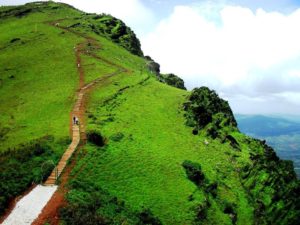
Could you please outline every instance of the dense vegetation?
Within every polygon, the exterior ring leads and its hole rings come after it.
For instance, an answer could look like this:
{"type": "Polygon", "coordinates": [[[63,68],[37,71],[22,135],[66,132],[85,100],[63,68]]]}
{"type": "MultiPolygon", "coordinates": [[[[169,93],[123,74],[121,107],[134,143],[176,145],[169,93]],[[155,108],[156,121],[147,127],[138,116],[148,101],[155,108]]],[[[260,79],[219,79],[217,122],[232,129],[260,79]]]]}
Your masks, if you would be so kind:
{"type": "Polygon", "coordinates": [[[285,224],[294,223],[299,220],[299,184],[289,162],[279,160],[269,147],[240,133],[228,103],[218,97],[216,93],[204,87],[188,92],[184,90],[182,80],[172,75],[160,75],[159,64],[141,54],[139,44],[133,33],[120,21],[108,15],[85,14],[67,5],[50,2],[40,2],[18,7],[0,7],[0,36],[1,112],[0,116],[1,144],[1,177],[1,188],[7,193],[1,204],[5,207],[7,200],[24,191],[33,182],[39,182],[51,168],[41,170],[43,163],[51,159],[55,162],[66,148],[69,125],[69,115],[79,81],[74,47],[81,43],[85,51],[93,55],[82,55],[81,65],[85,73],[85,83],[116,71],[120,72],[102,82],[90,93],[86,111],[86,118],[88,143],[80,149],[75,159],[76,163],[68,181],[67,203],[60,211],[62,224],[266,224],[271,223],[285,224]],[[87,36],[94,40],[94,44],[83,44],[87,36]]]}
{"type": "Polygon", "coordinates": [[[175,75],[171,73],[172,74],[161,74],[159,78],[160,81],[174,87],[179,88],[185,90],[186,90],[186,89],[184,85],[184,81],[182,79],[175,75]]]}
{"type": "Polygon", "coordinates": [[[17,7],[1,7],[0,12],[0,96],[0,103],[1,107],[0,120],[0,211],[1,215],[11,200],[26,191],[33,183],[38,184],[45,178],[61,156],[69,142],[69,114],[74,101],[73,95],[77,88],[78,79],[77,71],[74,65],[75,57],[73,47],[80,38],[62,34],[60,30],[54,29],[45,22],[50,18],[57,19],[71,15],[76,16],[81,12],[70,13],[65,9],[73,9],[65,5],[61,5],[59,9],[55,9],[56,4],[33,4],[17,7]]]}
{"type": "Polygon", "coordinates": [[[2,214],[7,207],[10,200],[26,191],[32,184],[38,184],[46,179],[58,161],[60,155],[69,142],[68,139],[59,141],[55,141],[52,136],[46,136],[18,146],[0,154],[0,194],[1,192],[0,201],[0,212],[2,214]]]}
{"type": "Polygon", "coordinates": [[[255,206],[255,217],[258,224],[293,224],[295,225],[299,223],[300,207],[300,182],[297,178],[294,170],[292,161],[280,160],[272,148],[266,145],[264,141],[254,140],[248,139],[250,149],[250,155],[251,163],[243,167],[241,176],[244,187],[249,191],[249,194],[255,206]]]}
{"type": "Polygon", "coordinates": [[[292,160],[294,163],[295,170],[297,174],[298,178],[300,178],[300,125],[299,121],[297,117],[291,117],[287,116],[283,117],[278,116],[246,115],[236,115],[237,120],[239,129],[244,133],[250,136],[261,139],[265,139],[269,145],[274,148],[278,156],[283,159],[292,160]]]}
{"type": "Polygon", "coordinates": [[[108,224],[145,224],[160,225],[161,223],[158,219],[154,217],[150,210],[144,209],[140,212],[135,212],[133,211],[125,205],[124,201],[112,196],[107,192],[101,189],[101,187],[95,186],[94,182],[90,183],[89,184],[89,180],[83,180],[73,179],[69,187],[72,188],[72,193],[68,195],[68,201],[69,203],[66,207],[62,208],[60,213],[62,217],[66,224],[79,225],[108,224]],[[85,188],[89,185],[88,189],[85,188]]]}
{"type": "MultiPolygon", "coordinates": [[[[86,15],[85,20],[87,20],[87,24],[83,24],[89,26],[96,34],[103,35],[111,40],[116,43],[122,46],[129,51],[134,54],[139,56],[143,56],[143,51],[142,53],[140,42],[137,38],[134,32],[122,22],[122,21],[111,16],[109,15],[104,14],[100,15],[86,15]]],[[[77,23],[76,26],[80,25],[80,23],[77,23]]],[[[80,18],[80,21],[82,21],[82,18],[80,18]]],[[[73,26],[75,25],[70,25],[73,26]]]]}
{"type": "MultiPolygon", "coordinates": [[[[280,160],[273,149],[264,143],[266,142],[257,140],[239,134],[237,139],[233,137],[239,132],[236,128],[237,124],[228,104],[228,103],[218,97],[214,91],[210,91],[206,86],[201,88],[193,90],[188,102],[184,103],[184,107],[187,112],[186,115],[188,125],[195,126],[194,134],[197,134],[198,130],[205,130],[206,134],[214,138],[218,138],[223,144],[227,139],[234,150],[241,151],[241,146],[246,143],[249,147],[250,159],[251,161],[245,164],[241,168],[241,181],[243,186],[248,193],[254,208],[255,223],[260,224],[298,224],[300,216],[300,182],[297,178],[294,170],[292,161],[280,160]],[[227,128],[232,127],[232,129],[227,128]]],[[[204,176],[201,172],[201,166],[189,163],[190,165],[187,174],[190,179],[198,182],[204,180],[204,176]]]]}
{"type": "Polygon", "coordinates": [[[184,103],[185,116],[187,119],[186,124],[189,126],[194,127],[193,133],[198,135],[198,132],[204,128],[207,134],[214,139],[218,137],[220,138],[227,139],[233,144],[235,144],[233,139],[225,133],[232,131],[237,130],[237,124],[230,107],[228,102],[218,97],[218,96],[215,92],[210,90],[206,87],[202,87],[200,88],[195,88],[189,97],[188,101],[184,103]]]}

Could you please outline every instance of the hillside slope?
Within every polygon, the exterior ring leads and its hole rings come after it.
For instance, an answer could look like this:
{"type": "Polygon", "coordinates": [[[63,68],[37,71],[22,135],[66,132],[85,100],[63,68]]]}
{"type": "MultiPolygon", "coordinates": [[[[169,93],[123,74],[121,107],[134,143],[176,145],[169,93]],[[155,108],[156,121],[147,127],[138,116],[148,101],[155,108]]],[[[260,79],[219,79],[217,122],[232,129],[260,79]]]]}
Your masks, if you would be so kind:
{"type": "Polygon", "coordinates": [[[238,122],[240,130],[250,136],[257,138],[264,139],[275,149],[277,154],[280,158],[285,159],[292,160],[294,163],[295,170],[297,174],[298,178],[300,178],[300,124],[297,118],[291,117],[283,118],[279,116],[243,115],[236,115],[238,122]]]}
{"type": "Polygon", "coordinates": [[[51,164],[46,171],[40,169],[44,162],[53,160],[55,164],[69,142],[69,114],[75,101],[74,96],[79,85],[124,68],[125,70],[101,82],[90,92],[86,107],[85,118],[87,141],[73,158],[74,166],[68,180],[66,199],[67,203],[60,211],[60,219],[66,224],[267,224],[297,224],[300,217],[299,193],[300,185],[290,162],[279,160],[273,150],[260,141],[252,139],[240,133],[228,104],[207,88],[200,88],[189,92],[161,83],[149,69],[148,60],[142,57],[138,41],[133,32],[118,20],[106,15],[86,14],[66,5],[49,2],[28,4],[24,6],[0,8],[0,29],[4,31],[0,36],[1,90],[1,111],[0,118],[1,140],[0,156],[1,186],[0,210],[4,209],[10,199],[25,190],[33,181],[38,182],[51,171],[51,164]],[[73,47],[84,42],[82,48],[86,53],[78,61],[73,47]],[[83,68],[80,75],[77,71],[78,67],[83,68]],[[94,43],[87,41],[92,38],[94,43]]]}

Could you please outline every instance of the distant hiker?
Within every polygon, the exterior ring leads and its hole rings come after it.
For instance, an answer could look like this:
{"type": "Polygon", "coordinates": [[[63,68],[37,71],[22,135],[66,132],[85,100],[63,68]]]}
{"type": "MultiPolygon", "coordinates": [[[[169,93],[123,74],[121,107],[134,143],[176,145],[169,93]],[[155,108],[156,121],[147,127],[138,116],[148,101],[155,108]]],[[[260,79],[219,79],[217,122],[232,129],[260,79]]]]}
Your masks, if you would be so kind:
{"type": "Polygon", "coordinates": [[[79,62],[77,66],[78,66],[79,69],[80,65],[79,62]]]}
{"type": "Polygon", "coordinates": [[[77,117],[76,117],[75,121],[76,125],[79,125],[79,121],[77,117]]]}
{"type": "Polygon", "coordinates": [[[77,117],[73,116],[73,122],[74,126],[76,123],[76,118],[77,117]]]}

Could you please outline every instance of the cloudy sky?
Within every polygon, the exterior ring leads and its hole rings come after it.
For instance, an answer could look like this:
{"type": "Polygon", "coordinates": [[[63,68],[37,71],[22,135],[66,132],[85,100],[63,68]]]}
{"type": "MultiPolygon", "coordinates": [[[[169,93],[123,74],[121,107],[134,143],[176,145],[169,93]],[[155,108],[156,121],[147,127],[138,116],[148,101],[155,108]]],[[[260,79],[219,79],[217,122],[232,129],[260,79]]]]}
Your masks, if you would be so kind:
{"type": "MultiPolygon", "coordinates": [[[[300,1],[286,0],[234,0],[230,1],[222,0],[218,1],[198,0],[83,0],[60,0],[88,12],[109,13],[123,20],[135,31],[141,41],[144,54],[149,55],[161,65],[161,72],[166,73],[172,72],[183,78],[188,88],[205,85],[216,90],[221,96],[229,101],[235,113],[258,114],[300,114],[300,1]]],[[[23,3],[27,0],[0,0],[0,5],[23,3]]]]}

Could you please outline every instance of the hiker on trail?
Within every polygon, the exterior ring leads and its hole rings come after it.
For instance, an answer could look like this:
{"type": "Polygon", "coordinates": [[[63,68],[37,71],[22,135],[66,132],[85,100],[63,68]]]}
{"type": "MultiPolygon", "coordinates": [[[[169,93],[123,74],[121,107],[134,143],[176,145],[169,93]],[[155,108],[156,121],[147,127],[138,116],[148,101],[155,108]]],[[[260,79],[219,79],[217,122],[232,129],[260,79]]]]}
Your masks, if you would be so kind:
{"type": "Polygon", "coordinates": [[[77,119],[75,121],[76,125],[79,125],[79,121],[77,117],[74,117],[77,119]]]}
{"type": "Polygon", "coordinates": [[[76,118],[77,117],[73,116],[73,122],[74,126],[76,123],[76,118]]]}

